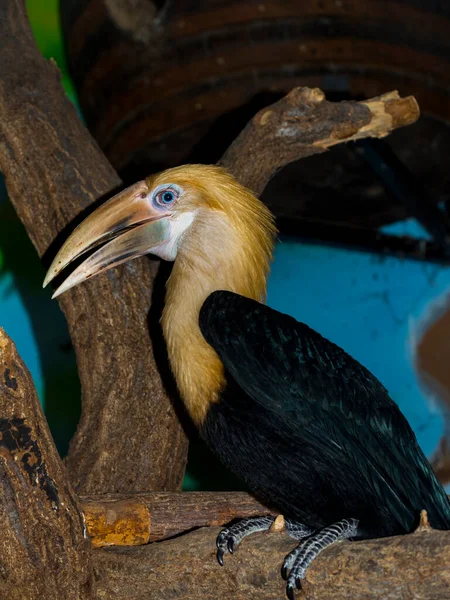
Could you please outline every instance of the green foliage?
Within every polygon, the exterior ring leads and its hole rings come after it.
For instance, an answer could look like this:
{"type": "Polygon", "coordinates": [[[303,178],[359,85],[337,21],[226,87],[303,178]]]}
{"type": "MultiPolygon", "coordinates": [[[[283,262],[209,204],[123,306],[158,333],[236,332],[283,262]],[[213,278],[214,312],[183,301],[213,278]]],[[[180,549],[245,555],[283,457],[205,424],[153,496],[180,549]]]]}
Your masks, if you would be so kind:
{"type": "Polygon", "coordinates": [[[53,58],[61,71],[63,84],[66,91],[71,100],[76,104],[76,94],[75,89],[68,73],[67,64],[64,47],[64,42],[59,20],[59,0],[26,0],[26,6],[28,15],[35,39],[40,50],[43,56],[49,59],[53,58]]]}

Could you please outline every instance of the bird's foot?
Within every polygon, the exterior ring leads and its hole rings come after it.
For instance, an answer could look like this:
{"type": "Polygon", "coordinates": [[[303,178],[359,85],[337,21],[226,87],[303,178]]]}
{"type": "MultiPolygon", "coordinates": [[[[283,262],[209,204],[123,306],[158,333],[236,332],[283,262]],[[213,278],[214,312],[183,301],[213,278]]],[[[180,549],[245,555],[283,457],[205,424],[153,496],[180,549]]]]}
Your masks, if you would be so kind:
{"type": "Polygon", "coordinates": [[[219,534],[216,541],[217,547],[217,559],[220,565],[223,566],[223,556],[229,551],[231,555],[242,540],[253,533],[267,531],[274,521],[274,517],[265,516],[267,517],[256,517],[243,519],[227,528],[223,529],[219,534]]]}
{"type": "Polygon", "coordinates": [[[335,542],[356,536],[358,528],[358,520],[354,519],[344,519],[317,532],[300,543],[292,552],[287,555],[282,568],[282,577],[287,580],[286,591],[287,595],[290,600],[294,600],[294,594],[295,588],[301,589],[301,582],[305,577],[307,569],[313,561],[322,551],[335,542]]]}
{"type": "Polygon", "coordinates": [[[304,538],[313,534],[314,530],[311,528],[297,521],[291,519],[285,518],[285,523],[286,533],[292,538],[296,540],[300,540],[304,538]]]}

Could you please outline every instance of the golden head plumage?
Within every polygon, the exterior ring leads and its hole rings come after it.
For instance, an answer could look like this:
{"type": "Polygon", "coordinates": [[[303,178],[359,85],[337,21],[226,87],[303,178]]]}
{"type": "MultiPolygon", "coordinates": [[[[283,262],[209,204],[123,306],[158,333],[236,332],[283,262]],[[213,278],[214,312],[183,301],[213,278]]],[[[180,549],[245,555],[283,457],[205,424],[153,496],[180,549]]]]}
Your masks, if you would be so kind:
{"type": "Polygon", "coordinates": [[[228,290],[259,301],[264,301],[266,296],[266,283],[273,251],[274,239],[276,232],[273,215],[261,201],[247,188],[241,185],[224,169],[214,166],[193,165],[172,169],[163,173],[164,181],[175,182],[188,191],[187,206],[197,212],[189,233],[179,244],[177,258],[167,285],[166,301],[163,313],[162,324],[171,364],[181,395],[194,421],[201,423],[204,419],[210,404],[217,401],[225,383],[223,366],[216,353],[203,338],[198,325],[198,316],[202,305],[211,292],[218,290],[228,290]]]}
{"type": "Polygon", "coordinates": [[[267,275],[269,271],[276,231],[272,214],[249,189],[241,185],[222,167],[201,165],[187,165],[170,169],[141,181],[105,203],[83,222],[68,239],[51,265],[44,284],[51,280],[67,265],[86,251],[107,242],[79,266],[56,291],[57,295],[98,273],[142,254],[150,253],[175,262],[167,287],[166,301],[162,322],[170,360],[183,400],[195,421],[201,422],[205,417],[209,404],[217,399],[224,382],[222,365],[217,355],[204,339],[198,325],[199,310],[209,294],[216,290],[228,290],[259,301],[265,301],[267,275]]]}
{"type": "Polygon", "coordinates": [[[187,165],[167,170],[146,180],[149,189],[165,188],[175,185],[183,191],[174,208],[179,214],[194,216],[188,232],[184,232],[178,242],[177,251],[177,262],[185,264],[197,256],[202,255],[204,260],[203,266],[197,259],[197,266],[203,270],[202,276],[211,276],[211,272],[203,272],[209,267],[208,263],[222,256],[231,268],[226,268],[228,281],[238,293],[260,300],[265,300],[266,280],[272,257],[274,238],[276,232],[273,215],[265,205],[247,188],[238,183],[234,177],[221,167],[202,165],[187,165]],[[225,248],[231,251],[231,255],[224,257],[225,248]],[[226,245],[221,247],[219,241],[226,245]]]}

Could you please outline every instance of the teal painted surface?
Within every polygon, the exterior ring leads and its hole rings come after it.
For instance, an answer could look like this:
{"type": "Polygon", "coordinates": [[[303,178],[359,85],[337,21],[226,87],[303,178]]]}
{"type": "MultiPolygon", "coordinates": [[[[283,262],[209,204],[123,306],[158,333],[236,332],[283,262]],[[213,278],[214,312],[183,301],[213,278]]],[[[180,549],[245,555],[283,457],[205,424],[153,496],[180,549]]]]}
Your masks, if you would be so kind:
{"type": "Polygon", "coordinates": [[[268,304],[306,323],[342,347],[375,374],[389,391],[411,424],[425,453],[430,457],[443,431],[442,415],[433,408],[420,388],[414,371],[411,341],[415,328],[432,300],[446,292],[450,285],[450,273],[448,269],[418,262],[378,257],[374,255],[289,241],[277,246],[274,266],[269,283],[268,304]]]}
{"type": "Polygon", "coordinates": [[[80,389],[74,354],[71,344],[65,320],[56,301],[50,301],[51,291],[42,289],[42,283],[45,273],[37,254],[6,196],[6,192],[0,175],[0,324],[16,343],[19,352],[30,371],[58,447],[62,454],[66,452],[68,442],[78,421],[80,408],[80,389]]]}

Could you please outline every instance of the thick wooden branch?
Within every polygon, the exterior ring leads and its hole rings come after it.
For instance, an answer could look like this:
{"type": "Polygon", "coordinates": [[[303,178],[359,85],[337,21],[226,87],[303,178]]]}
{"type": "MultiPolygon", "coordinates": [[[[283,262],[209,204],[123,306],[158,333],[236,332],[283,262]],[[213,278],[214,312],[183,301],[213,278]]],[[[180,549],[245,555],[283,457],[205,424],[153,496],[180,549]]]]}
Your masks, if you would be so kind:
{"type": "MultiPolygon", "coordinates": [[[[248,538],[233,556],[227,556],[223,570],[218,566],[215,556],[215,538],[220,530],[216,525],[223,525],[236,518],[267,514],[273,514],[246,493],[195,492],[191,493],[153,493],[119,497],[111,495],[82,499],[88,529],[95,547],[116,544],[107,551],[94,551],[94,568],[99,582],[98,597],[103,598],[113,594],[119,600],[139,600],[149,597],[159,599],[181,595],[185,599],[226,597],[231,594],[236,599],[255,597],[262,599],[284,598],[284,590],[280,572],[283,558],[296,544],[284,534],[265,534],[248,538]],[[158,544],[145,544],[149,541],[161,540],[204,525],[210,526],[158,544]]],[[[321,600],[399,598],[434,600],[445,597],[444,593],[450,582],[450,573],[445,566],[450,558],[450,532],[431,531],[425,517],[418,532],[407,536],[336,545],[322,554],[308,571],[303,598],[321,600]]]]}
{"type": "Polygon", "coordinates": [[[113,545],[122,546],[140,545],[172,537],[198,527],[224,525],[235,519],[273,514],[269,509],[258,502],[249,494],[241,492],[152,492],[143,494],[123,495],[104,495],[81,498],[81,504],[85,517],[87,529],[94,547],[113,545]]]}
{"type": "Polygon", "coordinates": [[[0,598],[11,600],[41,600],[46,597],[64,600],[87,600],[93,596],[93,576],[90,555],[90,546],[82,514],[52,439],[29,373],[18,355],[15,346],[0,327],[0,585],[0,598]]]}
{"type": "Polygon", "coordinates": [[[289,163],[324,151],[334,145],[367,137],[384,137],[395,129],[415,122],[420,115],[417,101],[412,97],[400,98],[397,92],[393,91],[376,98],[360,102],[328,102],[322,90],[299,87],[294,89],[285,97],[276,103],[262,110],[252,119],[223,156],[220,163],[231,170],[238,179],[257,193],[261,194],[269,180],[277,170],[289,163]]]}
{"type": "MultiPolygon", "coordinates": [[[[283,533],[272,533],[256,535],[245,540],[234,554],[226,557],[224,567],[218,565],[215,556],[215,538],[221,528],[205,528],[165,542],[130,548],[97,549],[93,552],[95,572],[98,584],[97,598],[101,599],[113,597],[117,600],[163,600],[180,597],[184,600],[214,600],[220,598],[272,600],[285,598],[285,587],[280,572],[284,557],[296,544],[283,533]]],[[[406,536],[359,542],[343,542],[329,548],[319,556],[308,571],[303,595],[298,595],[299,600],[379,600],[384,597],[393,600],[438,600],[447,598],[450,587],[450,532],[425,531],[406,536]]]]}
{"type": "MultiPolygon", "coordinates": [[[[157,263],[142,259],[116,269],[64,295],[60,304],[66,316],[76,354],[83,393],[83,408],[78,430],[71,444],[67,464],[76,489],[85,493],[179,489],[183,478],[187,451],[187,441],[173,407],[166,394],[155,360],[148,322],[157,263]]],[[[42,58],[34,41],[27,19],[23,0],[0,0],[0,169],[5,175],[9,196],[39,254],[52,258],[68,232],[99,198],[111,192],[122,183],[81,122],[74,107],[65,96],[56,66],[42,58]]],[[[158,339],[158,315],[154,302],[150,322],[158,339]]]]}

